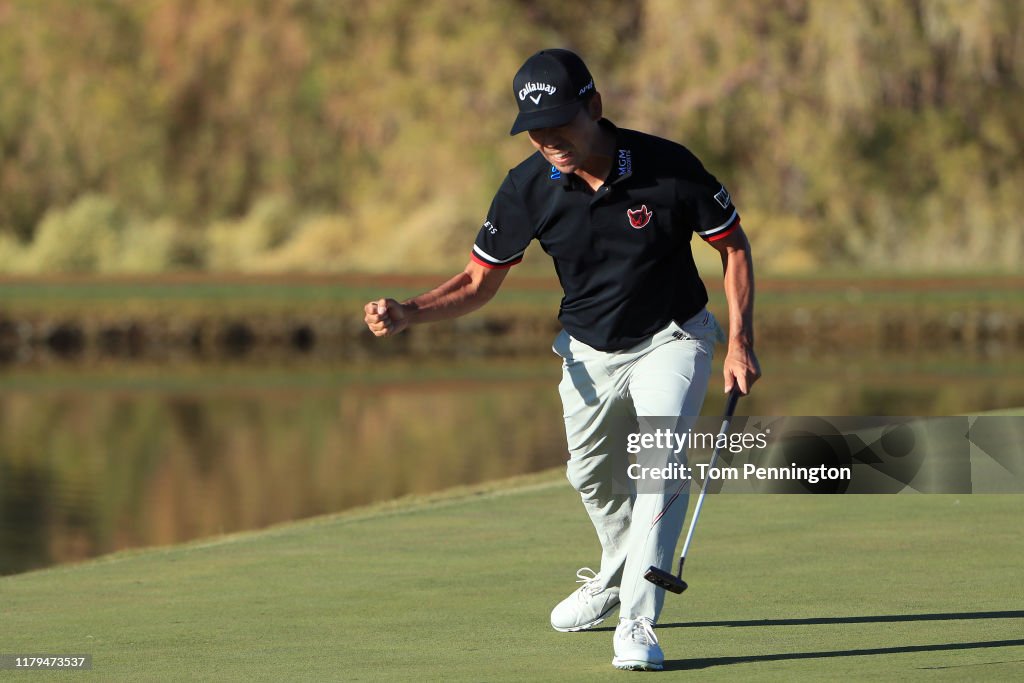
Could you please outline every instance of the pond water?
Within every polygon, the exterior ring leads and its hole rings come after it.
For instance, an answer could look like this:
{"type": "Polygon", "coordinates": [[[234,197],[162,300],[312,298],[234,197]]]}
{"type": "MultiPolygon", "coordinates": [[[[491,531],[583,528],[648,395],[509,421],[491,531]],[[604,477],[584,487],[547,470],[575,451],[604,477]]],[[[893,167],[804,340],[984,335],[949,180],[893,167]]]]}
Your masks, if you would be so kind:
{"type": "MultiPolygon", "coordinates": [[[[366,363],[276,362],[271,365],[54,365],[10,370],[0,380],[0,574],[9,574],[134,547],[174,543],[339,511],[368,503],[557,467],[566,459],[557,389],[559,359],[545,354],[536,358],[455,360],[426,365],[399,359],[366,363]]],[[[994,356],[952,348],[899,355],[830,356],[785,349],[761,351],[765,376],[751,397],[741,402],[740,413],[766,415],[932,415],[966,413],[1024,405],[1024,352],[1003,352],[994,356]]],[[[721,412],[720,379],[705,405],[706,415],[721,412]]]]}

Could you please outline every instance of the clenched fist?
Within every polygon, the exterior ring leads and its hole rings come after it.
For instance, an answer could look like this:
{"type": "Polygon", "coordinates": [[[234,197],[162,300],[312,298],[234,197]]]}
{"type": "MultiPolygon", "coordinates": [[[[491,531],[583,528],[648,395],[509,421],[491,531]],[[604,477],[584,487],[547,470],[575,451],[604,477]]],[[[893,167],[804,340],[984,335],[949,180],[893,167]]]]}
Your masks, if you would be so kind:
{"type": "Polygon", "coordinates": [[[367,303],[364,307],[364,320],[370,330],[375,336],[383,337],[396,335],[408,327],[409,321],[405,307],[396,300],[383,298],[376,301],[367,303]]]}

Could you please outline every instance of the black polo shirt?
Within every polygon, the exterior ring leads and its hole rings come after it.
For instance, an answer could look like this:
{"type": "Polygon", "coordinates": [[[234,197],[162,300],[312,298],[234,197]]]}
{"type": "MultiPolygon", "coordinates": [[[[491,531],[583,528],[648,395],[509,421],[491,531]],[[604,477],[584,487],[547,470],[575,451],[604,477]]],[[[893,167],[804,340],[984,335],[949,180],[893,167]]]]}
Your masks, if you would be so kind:
{"type": "Polygon", "coordinates": [[[564,293],[558,318],[568,334],[599,350],[612,351],[632,347],[675,320],[680,324],[700,311],[707,303],[707,294],[692,257],[690,242],[694,233],[708,241],[724,238],[739,226],[739,217],[727,191],[685,146],[637,131],[619,129],[604,118],[600,123],[614,132],[617,152],[608,180],[596,193],[574,174],[562,175],[537,152],[509,172],[498,191],[473,247],[472,260],[488,268],[507,268],[520,262],[529,243],[535,238],[552,258],[564,293]]]}

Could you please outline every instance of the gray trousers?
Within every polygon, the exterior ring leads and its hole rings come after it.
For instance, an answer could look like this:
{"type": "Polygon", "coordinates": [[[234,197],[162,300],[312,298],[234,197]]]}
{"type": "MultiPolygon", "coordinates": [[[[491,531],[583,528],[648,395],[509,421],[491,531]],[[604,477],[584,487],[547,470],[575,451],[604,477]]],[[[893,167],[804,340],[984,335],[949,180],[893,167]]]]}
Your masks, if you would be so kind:
{"type": "MultiPolygon", "coordinates": [[[[678,482],[641,483],[640,491],[626,473],[630,462],[626,447],[628,434],[637,431],[644,417],[674,417],[677,433],[686,432],[700,413],[709,382],[713,349],[719,326],[709,311],[704,310],[680,325],[674,322],[635,347],[617,352],[598,351],[563,332],[558,335],[552,348],[563,360],[563,374],[560,387],[569,454],[566,477],[579,493],[598,535],[602,550],[600,584],[620,587],[620,617],[633,618],[647,616],[656,622],[664,602],[664,591],[642,577],[651,564],[671,571],[688,504],[689,486],[678,495],[678,482]]],[[[685,453],[643,451],[643,464],[658,467],[685,460],[685,453]]]]}

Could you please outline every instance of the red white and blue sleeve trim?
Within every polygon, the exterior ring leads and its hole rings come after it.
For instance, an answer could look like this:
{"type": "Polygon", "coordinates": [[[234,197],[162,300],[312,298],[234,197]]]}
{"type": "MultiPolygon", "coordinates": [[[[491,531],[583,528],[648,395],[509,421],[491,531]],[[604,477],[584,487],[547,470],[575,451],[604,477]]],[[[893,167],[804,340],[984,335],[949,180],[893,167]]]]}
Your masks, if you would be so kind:
{"type": "Polygon", "coordinates": [[[492,256],[483,250],[477,245],[474,245],[471,257],[473,261],[487,268],[496,269],[508,268],[517,264],[522,261],[525,249],[505,259],[500,259],[492,256]]]}
{"type": "Polygon", "coordinates": [[[738,213],[735,209],[729,219],[724,223],[716,227],[703,231],[697,231],[698,235],[708,242],[712,242],[726,237],[732,233],[738,228],[740,224],[738,213]]]}

